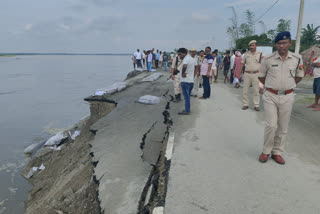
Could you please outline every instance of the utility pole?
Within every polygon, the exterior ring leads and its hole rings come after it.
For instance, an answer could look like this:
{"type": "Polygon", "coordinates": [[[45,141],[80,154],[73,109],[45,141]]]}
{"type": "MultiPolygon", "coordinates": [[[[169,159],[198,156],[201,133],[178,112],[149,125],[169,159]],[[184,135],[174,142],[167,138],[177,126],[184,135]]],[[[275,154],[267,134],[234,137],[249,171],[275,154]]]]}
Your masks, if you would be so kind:
{"type": "Polygon", "coordinates": [[[296,40],[295,53],[298,54],[299,54],[300,48],[301,33],[302,23],[303,16],[304,6],[304,0],[300,0],[300,5],[299,18],[298,22],[297,35],[296,40]]]}

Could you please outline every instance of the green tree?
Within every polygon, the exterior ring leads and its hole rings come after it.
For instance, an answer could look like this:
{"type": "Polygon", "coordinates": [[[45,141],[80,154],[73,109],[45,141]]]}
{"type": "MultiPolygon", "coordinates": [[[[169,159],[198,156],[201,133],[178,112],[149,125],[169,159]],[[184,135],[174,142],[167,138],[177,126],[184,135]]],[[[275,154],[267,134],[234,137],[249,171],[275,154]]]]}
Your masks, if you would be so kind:
{"type": "Polygon", "coordinates": [[[278,22],[277,29],[276,28],[277,33],[279,33],[285,31],[290,31],[291,25],[291,21],[289,20],[280,19],[278,22]]]}
{"type": "Polygon", "coordinates": [[[267,36],[270,40],[274,41],[274,40],[276,36],[276,30],[272,29],[268,31],[267,32],[267,36]]]}
{"type": "Polygon", "coordinates": [[[242,23],[240,26],[239,32],[242,37],[248,37],[253,35],[253,32],[251,30],[249,25],[245,23],[242,23]]]}
{"type": "Polygon", "coordinates": [[[249,9],[245,11],[246,21],[247,22],[243,23],[240,25],[239,34],[243,36],[244,37],[246,37],[254,35],[255,31],[255,14],[249,9]]]}
{"type": "Polygon", "coordinates": [[[302,29],[302,33],[301,42],[303,44],[307,44],[305,45],[311,46],[315,44],[317,44],[319,37],[317,34],[320,27],[320,26],[318,26],[314,28],[313,24],[307,24],[307,27],[302,29]]]}
{"type": "Polygon", "coordinates": [[[248,48],[248,44],[251,40],[255,40],[257,41],[257,45],[262,46],[271,46],[273,45],[273,41],[272,40],[268,38],[267,34],[262,34],[260,35],[255,35],[242,38],[236,40],[236,49],[246,49],[248,48]]]}

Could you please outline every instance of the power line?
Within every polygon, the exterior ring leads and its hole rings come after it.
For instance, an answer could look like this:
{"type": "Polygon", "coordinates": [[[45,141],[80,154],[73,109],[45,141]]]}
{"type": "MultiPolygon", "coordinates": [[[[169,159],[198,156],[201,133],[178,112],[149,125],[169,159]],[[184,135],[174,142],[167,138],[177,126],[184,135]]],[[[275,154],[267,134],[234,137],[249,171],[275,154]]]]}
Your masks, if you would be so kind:
{"type": "Polygon", "coordinates": [[[267,11],[256,20],[255,23],[258,21],[272,9],[279,1],[280,0],[277,0],[271,7],[267,9],[267,11]]]}

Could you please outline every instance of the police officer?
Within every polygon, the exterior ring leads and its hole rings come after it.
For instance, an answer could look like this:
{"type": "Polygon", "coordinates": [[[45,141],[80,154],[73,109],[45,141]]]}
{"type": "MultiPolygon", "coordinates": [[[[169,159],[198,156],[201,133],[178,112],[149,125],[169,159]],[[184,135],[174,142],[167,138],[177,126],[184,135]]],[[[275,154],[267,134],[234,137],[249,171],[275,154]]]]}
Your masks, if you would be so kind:
{"type": "Polygon", "coordinates": [[[178,52],[177,56],[174,57],[172,62],[171,71],[171,77],[173,81],[174,79],[174,86],[175,102],[177,102],[181,101],[181,95],[182,91],[180,83],[180,76],[179,72],[181,71],[182,67],[182,61],[179,56],[181,54],[178,52]]]}
{"type": "Polygon", "coordinates": [[[251,40],[248,45],[249,47],[249,51],[245,53],[241,63],[241,70],[242,72],[244,65],[245,67],[244,75],[243,96],[243,100],[242,98],[243,104],[243,110],[247,110],[249,105],[248,91],[250,86],[252,85],[253,89],[253,94],[254,110],[259,111],[260,98],[259,91],[259,83],[258,76],[260,65],[261,65],[262,55],[261,53],[256,51],[256,40],[251,40]]]}
{"type": "Polygon", "coordinates": [[[260,68],[259,79],[266,86],[266,91],[263,96],[266,124],[264,135],[264,144],[263,151],[258,160],[263,163],[267,162],[270,154],[272,159],[279,164],[285,164],[285,160],[280,156],[284,151],[285,139],[287,132],[293,104],[294,100],[294,89],[297,83],[301,81],[304,74],[303,69],[303,62],[300,55],[290,52],[289,49],[292,44],[290,32],[281,32],[276,36],[275,41],[277,51],[264,59],[260,68]]]}

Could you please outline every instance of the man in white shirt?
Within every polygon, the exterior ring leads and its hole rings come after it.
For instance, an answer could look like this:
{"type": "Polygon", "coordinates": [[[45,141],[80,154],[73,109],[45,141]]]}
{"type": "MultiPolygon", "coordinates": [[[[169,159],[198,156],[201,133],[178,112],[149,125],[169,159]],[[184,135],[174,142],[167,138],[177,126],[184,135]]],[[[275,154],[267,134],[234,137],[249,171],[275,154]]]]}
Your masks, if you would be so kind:
{"type": "Polygon", "coordinates": [[[190,55],[187,55],[187,50],[184,48],[180,48],[177,53],[180,53],[180,59],[183,60],[182,63],[182,70],[180,73],[180,78],[181,86],[185,102],[185,110],[179,113],[181,115],[189,115],[190,113],[190,99],[191,93],[194,83],[194,75],[197,63],[195,58],[196,52],[193,48],[190,52],[190,55]]]}
{"type": "Polygon", "coordinates": [[[211,76],[210,84],[212,84],[212,79],[214,79],[214,82],[217,83],[218,83],[217,78],[218,75],[217,70],[218,63],[217,60],[217,52],[214,51],[212,54],[214,60],[212,64],[212,69],[211,67],[212,71],[211,74],[210,78],[211,76]]]}
{"type": "Polygon", "coordinates": [[[320,107],[319,103],[320,97],[320,59],[318,56],[312,63],[314,78],[313,88],[313,92],[315,95],[315,100],[313,104],[307,107],[311,108],[314,108],[313,112],[314,111],[320,111],[320,107]]]}
{"type": "MultiPolygon", "coordinates": [[[[196,55],[195,55],[194,59],[195,59],[197,63],[196,62],[196,67],[194,75],[194,84],[191,94],[191,96],[197,97],[198,95],[200,79],[200,66],[201,64],[200,59],[201,61],[200,56],[196,55]]],[[[191,49],[190,52],[196,52],[196,49],[191,49]]],[[[202,56],[204,54],[203,50],[202,52],[202,56]]]]}
{"type": "Polygon", "coordinates": [[[134,55],[136,59],[137,63],[137,67],[140,68],[138,67],[142,68],[141,60],[142,58],[142,54],[139,49],[136,50],[138,51],[134,53],[134,55]]]}
{"type": "Polygon", "coordinates": [[[237,50],[233,50],[233,53],[231,57],[230,64],[230,84],[233,84],[234,76],[234,69],[233,71],[234,67],[235,57],[235,51],[237,50]]]}
{"type": "Polygon", "coordinates": [[[148,51],[147,54],[148,55],[147,59],[148,63],[147,61],[148,67],[148,71],[151,72],[152,68],[152,62],[153,56],[152,51],[148,51]]]}

